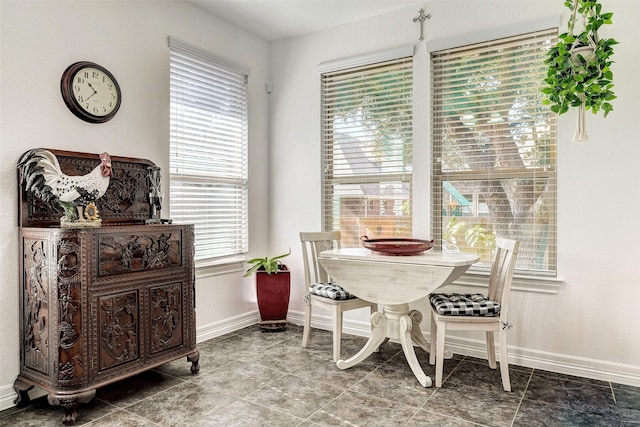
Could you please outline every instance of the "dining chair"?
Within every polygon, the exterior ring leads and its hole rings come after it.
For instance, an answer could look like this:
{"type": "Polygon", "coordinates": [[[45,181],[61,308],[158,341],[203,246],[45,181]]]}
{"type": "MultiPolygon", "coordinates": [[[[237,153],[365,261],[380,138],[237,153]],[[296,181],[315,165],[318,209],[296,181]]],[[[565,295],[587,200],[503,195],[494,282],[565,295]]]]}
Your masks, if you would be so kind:
{"type": "Polygon", "coordinates": [[[304,297],[305,303],[305,316],[303,334],[302,347],[306,348],[310,339],[311,327],[312,307],[316,306],[331,311],[333,320],[332,326],[333,330],[333,361],[340,359],[340,350],[344,311],[366,307],[370,307],[371,314],[377,311],[377,304],[365,301],[350,294],[340,286],[332,281],[326,272],[318,262],[318,254],[325,250],[340,248],[341,231],[331,231],[329,232],[300,232],[300,239],[302,244],[306,293],[304,297]]]}
{"type": "Polygon", "coordinates": [[[505,391],[511,391],[508,364],[508,356],[506,334],[510,325],[507,318],[510,291],[519,245],[518,241],[506,239],[497,239],[495,256],[490,274],[487,295],[476,293],[472,294],[450,293],[432,293],[429,297],[431,309],[431,338],[429,363],[436,366],[435,387],[442,387],[445,335],[447,330],[460,330],[485,331],[489,365],[491,369],[496,369],[496,359],[494,337],[494,333],[498,332],[499,342],[499,357],[502,382],[505,391]]]}

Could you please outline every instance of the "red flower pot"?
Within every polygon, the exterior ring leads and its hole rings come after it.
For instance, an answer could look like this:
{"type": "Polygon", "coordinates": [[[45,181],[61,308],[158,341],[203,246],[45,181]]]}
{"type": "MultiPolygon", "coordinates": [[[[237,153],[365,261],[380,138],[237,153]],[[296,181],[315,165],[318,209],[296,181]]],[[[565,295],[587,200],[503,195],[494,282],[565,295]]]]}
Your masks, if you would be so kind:
{"type": "Polygon", "coordinates": [[[287,324],[287,316],[290,294],[290,271],[283,265],[284,270],[280,270],[276,273],[269,274],[260,270],[256,272],[256,279],[257,301],[261,319],[259,323],[263,331],[285,331],[287,324]]]}

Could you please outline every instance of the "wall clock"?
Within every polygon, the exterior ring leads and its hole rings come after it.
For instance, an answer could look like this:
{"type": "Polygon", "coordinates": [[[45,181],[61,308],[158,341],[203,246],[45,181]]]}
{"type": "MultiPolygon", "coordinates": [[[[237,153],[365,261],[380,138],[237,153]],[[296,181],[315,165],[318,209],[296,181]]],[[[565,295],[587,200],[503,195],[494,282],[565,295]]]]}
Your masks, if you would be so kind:
{"type": "Polygon", "coordinates": [[[61,91],[64,102],[73,114],[79,118],[91,123],[104,123],[113,118],[119,109],[121,102],[121,90],[113,74],[103,67],[93,62],[81,61],[70,65],[64,72],[61,79],[61,91]]]}

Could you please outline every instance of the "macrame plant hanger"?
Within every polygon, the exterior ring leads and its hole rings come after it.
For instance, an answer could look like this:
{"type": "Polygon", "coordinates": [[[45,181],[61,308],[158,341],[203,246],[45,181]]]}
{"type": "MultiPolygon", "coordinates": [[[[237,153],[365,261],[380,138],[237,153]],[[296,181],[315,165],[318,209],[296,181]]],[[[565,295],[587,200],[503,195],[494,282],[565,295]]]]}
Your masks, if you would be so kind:
{"type": "MultiPolygon", "coordinates": [[[[577,125],[573,140],[574,141],[584,141],[588,140],[588,135],[586,129],[585,104],[584,106],[585,98],[584,93],[580,93],[579,96],[581,103],[578,108],[577,125]]],[[[593,57],[593,52],[595,51],[597,40],[597,34],[595,34],[596,40],[593,40],[589,35],[589,45],[577,47],[575,42],[571,47],[569,52],[573,55],[580,53],[588,63],[593,57]]],[[[581,16],[577,18],[578,0],[573,0],[574,5],[571,17],[568,24],[569,30],[572,36],[575,36],[575,26],[578,21],[585,28],[587,20],[586,12],[581,16]]],[[[589,10],[590,14],[594,12],[589,10]]]]}

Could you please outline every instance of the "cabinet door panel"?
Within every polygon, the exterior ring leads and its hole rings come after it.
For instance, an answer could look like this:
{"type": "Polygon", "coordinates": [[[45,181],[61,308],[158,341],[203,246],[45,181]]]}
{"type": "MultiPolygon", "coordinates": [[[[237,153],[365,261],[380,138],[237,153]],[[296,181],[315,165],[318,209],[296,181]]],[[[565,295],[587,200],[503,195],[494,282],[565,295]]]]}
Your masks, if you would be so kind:
{"type": "Polygon", "coordinates": [[[98,347],[99,367],[100,371],[119,365],[139,359],[140,345],[139,298],[138,290],[115,294],[98,296],[98,347]]]}
{"type": "Polygon", "coordinates": [[[153,286],[149,288],[149,314],[150,354],[157,353],[183,344],[183,325],[184,321],[182,283],[172,283],[159,286],[153,286]]]}
{"type": "Polygon", "coordinates": [[[22,353],[24,366],[46,375],[49,374],[50,357],[49,350],[49,314],[50,288],[47,266],[47,259],[50,255],[49,250],[49,240],[24,238],[23,243],[23,285],[21,298],[22,304],[22,353]]]}

